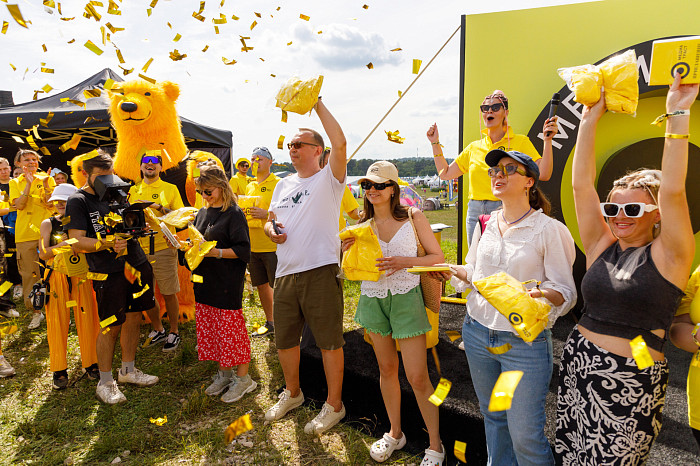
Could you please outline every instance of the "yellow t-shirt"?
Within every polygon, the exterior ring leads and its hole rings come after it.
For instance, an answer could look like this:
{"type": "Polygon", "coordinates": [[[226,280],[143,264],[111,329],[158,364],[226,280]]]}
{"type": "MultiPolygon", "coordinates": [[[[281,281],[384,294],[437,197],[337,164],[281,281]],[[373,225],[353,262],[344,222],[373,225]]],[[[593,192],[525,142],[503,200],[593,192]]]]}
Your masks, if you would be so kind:
{"type": "Polygon", "coordinates": [[[487,173],[489,168],[485,161],[486,154],[493,149],[501,149],[506,151],[515,150],[530,156],[535,161],[541,158],[539,154],[528,137],[524,135],[514,134],[512,128],[508,127],[507,133],[500,141],[492,142],[487,133],[486,129],[482,130],[484,138],[471,142],[459,155],[455,161],[463,173],[468,174],[469,189],[468,200],[488,200],[499,201],[491,192],[490,178],[487,173]]]}
{"type": "MultiPolygon", "coordinates": [[[[687,384],[689,423],[693,429],[700,430],[700,349],[692,357],[688,373],[687,384]]],[[[697,292],[700,288],[700,265],[690,277],[684,296],[678,309],[676,315],[690,314],[694,324],[698,323],[697,316],[700,312],[700,293],[697,292]]]]}
{"type": "Polygon", "coordinates": [[[238,172],[230,179],[229,183],[235,195],[245,195],[248,183],[256,179],[255,178],[249,177],[240,172],[238,172]]]}
{"type": "MultiPolygon", "coordinates": [[[[259,207],[264,209],[269,210],[273,192],[276,185],[280,179],[276,174],[270,173],[268,177],[260,184],[256,179],[248,183],[245,195],[250,196],[259,196],[261,199],[259,207]]],[[[249,232],[251,247],[251,251],[256,253],[267,252],[272,252],[276,251],[276,244],[271,241],[264,232],[264,228],[254,227],[250,227],[249,232]]]]}
{"type": "MultiPolygon", "coordinates": [[[[53,215],[53,208],[46,208],[42,201],[46,193],[44,192],[43,179],[49,175],[43,174],[36,174],[31,186],[28,200],[25,208],[21,210],[17,210],[17,217],[15,229],[15,240],[17,243],[30,241],[38,241],[41,237],[39,228],[43,221],[53,215]]],[[[25,176],[23,174],[16,178],[11,179],[9,183],[10,191],[10,203],[13,203],[23,193],[27,183],[25,176]]],[[[49,176],[48,188],[51,193],[55,186],[55,182],[53,178],[49,176]]]]}
{"type": "Polygon", "coordinates": [[[348,213],[360,207],[357,201],[354,197],[350,189],[346,184],[341,203],[340,208],[339,227],[339,231],[343,230],[346,226],[346,222],[343,213],[348,213]]]}
{"type": "MultiPolygon", "coordinates": [[[[142,181],[130,188],[129,193],[129,199],[132,203],[140,200],[147,201],[151,201],[171,210],[175,210],[184,207],[178,188],[174,185],[158,179],[154,183],[148,184],[142,181]]],[[[154,252],[166,249],[168,246],[165,239],[161,234],[156,234],[154,238],[154,252]]],[[[147,255],[150,251],[150,237],[139,238],[140,244],[147,255]]],[[[157,217],[164,214],[154,211],[157,217]]],[[[170,227],[171,232],[175,234],[175,229],[170,227]]]]}

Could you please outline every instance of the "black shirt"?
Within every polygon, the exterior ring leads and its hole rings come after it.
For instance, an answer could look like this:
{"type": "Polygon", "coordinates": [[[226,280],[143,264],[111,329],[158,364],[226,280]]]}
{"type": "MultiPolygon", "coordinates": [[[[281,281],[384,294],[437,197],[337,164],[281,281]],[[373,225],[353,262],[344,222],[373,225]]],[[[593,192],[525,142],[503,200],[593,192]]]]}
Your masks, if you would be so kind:
{"type": "Polygon", "coordinates": [[[242,299],[246,265],[250,258],[250,243],[248,227],[245,215],[236,204],[223,211],[219,208],[203,208],[199,210],[193,224],[203,235],[206,241],[217,241],[216,249],[232,249],[239,258],[233,259],[219,259],[215,257],[205,257],[194,273],[203,277],[203,283],[194,283],[195,300],[200,303],[222,309],[236,310],[242,308],[242,299]]]}
{"type": "MultiPolygon", "coordinates": [[[[71,229],[81,230],[85,231],[88,238],[97,238],[98,231],[103,239],[107,236],[106,227],[99,221],[110,212],[108,204],[104,202],[100,202],[97,196],[80,189],[74,194],[70,196],[67,202],[65,218],[69,220],[63,228],[66,232],[71,229]]],[[[112,250],[102,250],[86,254],[89,271],[97,273],[106,273],[123,272],[125,261],[135,267],[141,265],[148,260],[137,240],[132,238],[127,241],[127,254],[120,257],[112,250]]]]}

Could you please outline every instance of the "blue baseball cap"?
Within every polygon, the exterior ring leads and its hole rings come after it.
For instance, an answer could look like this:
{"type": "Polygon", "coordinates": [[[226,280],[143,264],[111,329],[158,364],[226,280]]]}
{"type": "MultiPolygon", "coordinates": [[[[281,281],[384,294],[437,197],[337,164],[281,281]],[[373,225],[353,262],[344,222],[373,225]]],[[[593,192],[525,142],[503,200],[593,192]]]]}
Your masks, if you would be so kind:
{"type": "Polygon", "coordinates": [[[535,186],[539,180],[540,172],[538,166],[529,155],[523,153],[518,151],[505,151],[501,149],[494,149],[487,153],[485,160],[486,164],[490,167],[496,166],[502,158],[509,157],[524,165],[535,181],[535,186]]]}

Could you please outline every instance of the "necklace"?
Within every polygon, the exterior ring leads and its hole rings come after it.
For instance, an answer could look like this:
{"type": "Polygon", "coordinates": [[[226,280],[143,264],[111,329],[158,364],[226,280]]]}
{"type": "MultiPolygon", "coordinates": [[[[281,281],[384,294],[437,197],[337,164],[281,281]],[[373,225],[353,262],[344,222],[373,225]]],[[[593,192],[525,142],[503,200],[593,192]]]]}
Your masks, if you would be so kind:
{"type": "Polygon", "coordinates": [[[373,219],[375,222],[375,224],[380,225],[385,223],[392,219],[392,217],[389,217],[384,219],[380,221],[377,221],[375,216],[373,219]]]}
{"type": "Polygon", "coordinates": [[[501,215],[504,222],[508,225],[512,225],[519,222],[520,221],[532,211],[532,207],[530,207],[528,211],[519,218],[516,220],[512,222],[508,222],[505,218],[504,213],[503,215],[503,210],[501,211],[501,215]]]}

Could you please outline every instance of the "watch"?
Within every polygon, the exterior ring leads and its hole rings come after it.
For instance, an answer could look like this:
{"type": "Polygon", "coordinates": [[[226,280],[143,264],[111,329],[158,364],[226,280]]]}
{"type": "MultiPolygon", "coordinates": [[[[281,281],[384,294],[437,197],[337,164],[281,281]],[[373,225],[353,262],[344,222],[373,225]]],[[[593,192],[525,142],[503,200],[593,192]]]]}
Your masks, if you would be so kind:
{"type": "Polygon", "coordinates": [[[700,323],[699,323],[695,325],[691,333],[693,340],[698,347],[700,347],[700,341],[698,341],[697,336],[698,332],[700,329],[700,323]]]}

